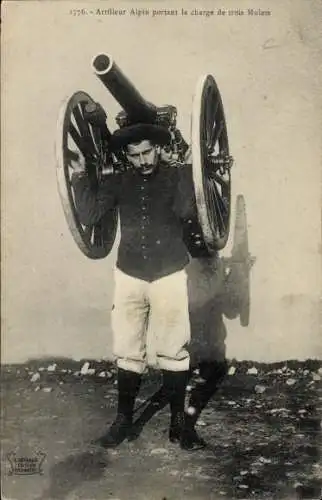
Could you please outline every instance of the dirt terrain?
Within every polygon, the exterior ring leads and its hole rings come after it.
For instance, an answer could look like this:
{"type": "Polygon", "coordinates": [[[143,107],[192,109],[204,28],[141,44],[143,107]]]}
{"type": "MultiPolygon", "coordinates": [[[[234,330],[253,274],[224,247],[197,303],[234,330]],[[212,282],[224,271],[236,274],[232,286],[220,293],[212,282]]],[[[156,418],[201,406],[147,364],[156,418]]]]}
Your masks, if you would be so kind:
{"type": "MultiPolygon", "coordinates": [[[[156,412],[156,407],[149,404],[149,400],[160,386],[160,374],[152,370],[146,374],[139,397],[136,415],[136,439],[122,444],[115,450],[104,450],[91,442],[104,433],[114,416],[117,392],[114,365],[104,362],[85,360],[75,362],[68,359],[30,361],[23,365],[7,365],[2,368],[2,496],[7,499],[126,500],[155,500],[280,499],[321,499],[322,466],[319,460],[322,398],[321,384],[322,362],[314,360],[264,364],[230,361],[229,375],[199,419],[199,431],[209,444],[205,450],[194,452],[183,451],[167,440],[169,408],[165,407],[156,412]],[[36,458],[36,473],[31,475],[18,474],[14,466],[14,457],[36,458]]],[[[195,383],[198,377],[197,371],[191,383],[195,383]]]]}

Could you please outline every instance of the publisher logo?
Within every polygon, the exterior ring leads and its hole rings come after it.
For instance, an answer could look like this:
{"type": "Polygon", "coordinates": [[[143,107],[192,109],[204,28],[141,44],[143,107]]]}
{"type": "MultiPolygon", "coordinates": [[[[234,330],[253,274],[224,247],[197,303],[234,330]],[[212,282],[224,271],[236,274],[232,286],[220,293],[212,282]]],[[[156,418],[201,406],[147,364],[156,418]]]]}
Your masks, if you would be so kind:
{"type": "Polygon", "coordinates": [[[43,474],[42,465],[46,457],[45,453],[40,451],[28,456],[24,456],[15,452],[11,452],[7,454],[7,458],[10,465],[10,469],[8,472],[9,475],[30,475],[43,474]]]}

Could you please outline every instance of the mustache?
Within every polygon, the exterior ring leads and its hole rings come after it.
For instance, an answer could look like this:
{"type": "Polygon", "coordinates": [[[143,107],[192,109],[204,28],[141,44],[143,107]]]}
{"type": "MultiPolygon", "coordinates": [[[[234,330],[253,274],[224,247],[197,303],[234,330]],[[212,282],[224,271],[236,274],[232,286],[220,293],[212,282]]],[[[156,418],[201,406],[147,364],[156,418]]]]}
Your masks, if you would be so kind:
{"type": "Polygon", "coordinates": [[[154,164],[141,164],[139,168],[144,169],[149,169],[154,167],[154,164]]]}

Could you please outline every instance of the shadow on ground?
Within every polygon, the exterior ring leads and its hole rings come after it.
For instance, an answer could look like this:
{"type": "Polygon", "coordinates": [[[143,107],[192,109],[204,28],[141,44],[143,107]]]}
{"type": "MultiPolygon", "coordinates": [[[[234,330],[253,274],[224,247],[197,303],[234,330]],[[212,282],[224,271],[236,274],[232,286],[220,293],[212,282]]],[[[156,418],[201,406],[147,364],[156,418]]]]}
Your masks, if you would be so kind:
{"type": "MultiPolygon", "coordinates": [[[[177,500],[182,498],[215,500],[219,498],[240,499],[320,499],[321,469],[319,454],[321,401],[321,362],[312,360],[302,363],[294,361],[264,365],[256,363],[231,361],[230,374],[199,419],[199,432],[210,444],[206,450],[194,453],[181,451],[179,447],[167,442],[167,429],[169,418],[169,407],[151,396],[160,389],[160,375],[153,370],[146,375],[139,397],[136,415],[136,440],[122,443],[117,449],[107,451],[91,444],[92,440],[100,436],[114,417],[117,391],[114,366],[108,363],[83,360],[77,363],[66,359],[51,360],[32,360],[23,365],[4,366],[2,372],[2,482],[4,495],[8,498],[62,499],[177,500]],[[7,454],[13,450],[31,456],[37,449],[46,452],[43,474],[30,477],[10,475],[7,454]]],[[[193,386],[198,376],[196,372],[192,381],[193,386]]]]}

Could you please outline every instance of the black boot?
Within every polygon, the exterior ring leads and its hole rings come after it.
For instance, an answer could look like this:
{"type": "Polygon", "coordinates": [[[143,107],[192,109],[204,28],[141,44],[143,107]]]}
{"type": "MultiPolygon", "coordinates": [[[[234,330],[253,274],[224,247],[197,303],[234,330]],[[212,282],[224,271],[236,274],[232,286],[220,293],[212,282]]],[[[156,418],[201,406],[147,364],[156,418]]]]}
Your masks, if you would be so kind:
{"type": "Polygon", "coordinates": [[[199,383],[193,390],[190,397],[188,409],[185,415],[185,423],[181,441],[181,447],[188,450],[200,449],[206,447],[206,443],[198,434],[195,428],[196,423],[202,411],[206,406],[211,398],[215,393],[226,374],[228,369],[226,360],[222,362],[217,362],[201,363],[199,368],[200,370],[200,376],[206,381],[203,383],[199,383]]]}
{"type": "Polygon", "coordinates": [[[118,369],[118,404],[117,415],[107,434],[100,438],[99,444],[104,447],[114,447],[118,445],[131,435],[133,419],[133,413],[136,397],[139,391],[141,380],[141,375],[135,372],[118,369]]]}
{"type": "Polygon", "coordinates": [[[184,424],[184,408],[186,387],[188,379],[188,371],[181,372],[165,371],[163,373],[163,384],[165,392],[170,403],[171,417],[169,431],[169,440],[174,443],[180,441],[184,424]]]}

